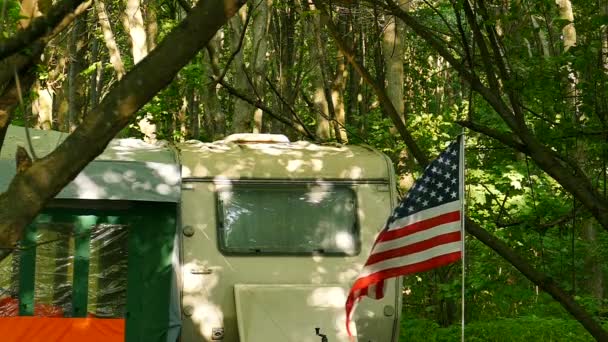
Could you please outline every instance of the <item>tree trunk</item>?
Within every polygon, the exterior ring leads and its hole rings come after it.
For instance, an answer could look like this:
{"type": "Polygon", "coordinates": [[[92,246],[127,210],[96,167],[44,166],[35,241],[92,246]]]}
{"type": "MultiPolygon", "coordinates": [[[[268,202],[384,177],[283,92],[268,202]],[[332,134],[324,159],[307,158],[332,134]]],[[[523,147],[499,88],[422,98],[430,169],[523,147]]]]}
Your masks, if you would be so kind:
{"type": "Polygon", "coordinates": [[[188,100],[189,108],[188,106],[189,128],[189,135],[185,138],[190,139],[200,139],[200,112],[199,108],[200,102],[200,90],[192,86],[190,86],[188,90],[188,100]]]}
{"type": "MultiPolygon", "coordinates": [[[[54,121],[53,122],[53,129],[61,131],[65,131],[69,124],[68,108],[69,108],[68,100],[69,88],[67,80],[61,81],[65,74],[69,72],[69,51],[67,44],[58,44],[55,48],[58,51],[54,61],[48,65],[54,65],[53,69],[49,71],[49,80],[48,84],[54,85],[52,90],[53,98],[52,104],[54,121]]],[[[69,41],[69,32],[63,32],[60,37],[64,41],[69,41]]]]}
{"type": "MultiPolygon", "coordinates": [[[[253,73],[252,80],[253,86],[257,93],[263,96],[266,88],[265,84],[266,66],[267,59],[266,54],[268,50],[267,42],[269,31],[272,0],[258,0],[255,5],[256,11],[252,21],[252,44],[253,52],[251,58],[251,65],[253,65],[253,73]]],[[[253,133],[261,133],[263,130],[263,111],[258,108],[253,108],[253,133]]]]}
{"type": "MultiPolygon", "coordinates": [[[[294,81],[296,79],[295,75],[296,54],[296,46],[295,42],[296,32],[296,6],[278,6],[274,8],[274,13],[271,18],[271,26],[278,58],[274,59],[278,62],[276,79],[279,85],[279,92],[285,101],[278,101],[279,114],[288,116],[290,120],[294,120],[291,111],[289,107],[293,107],[298,91],[297,86],[294,81]]],[[[286,126],[274,119],[271,123],[271,131],[275,133],[285,132],[286,126]]],[[[296,136],[289,135],[290,139],[296,136]]],[[[304,22],[303,25],[308,25],[304,22]]]]}
{"type": "Polygon", "coordinates": [[[335,77],[333,81],[331,90],[332,94],[332,102],[334,106],[335,115],[334,130],[339,137],[337,140],[343,143],[347,143],[348,139],[347,132],[345,128],[346,120],[344,93],[346,86],[346,81],[348,78],[348,72],[346,68],[346,61],[342,52],[338,51],[337,54],[337,68],[335,77]]]}
{"type": "Polygon", "coordinates": [[[210,41],[204,57],[208,65],[203,82],[204,84],[201,95],[201,101],[203,105],[203,112],[207,135],[211,141],[224,137],[226,134],[226,118],[225,113],[218,100],[218,85],[210,80],[219,77],[219,58],[218,53],[220,46],[220,33],[218,32],[210,41]]]}
{"type": "MultiPolygon", "coordinates": [[[[371,97],[371,93],[367,84],[356,70],[352,63],[348,63],[353,69],[350,75],[354,75],[356,74],[360,81],[358,82],[359,90],[357,97],[358,107],[358,112],[361,122],[359,127],[362,135],[367,136],[369,127],[368,112],[370,107],[371,97]]],[[[366,67],[365,57],[367,54],[368,46],[366,33],[362,30],[360,33],[360,39],[361,55],[355,57],[356,62],[363,67],[366,67]]]]}
{"type": "MultiPolygon", "coordinates": [[[[243,31],[247,29],[244,24],[246,16],[254,14],[252,13],[247,13],[247,9],[243,8],[239,13],[240,15],[233,17],[230,22],[231,31],[232,35],[231,39],[233,44],[233,51],[239,50],[236,54],[233,63],[235,78],[235,87],[240,91],[249,94],[253,94],[253,88],[251,87],[244,61],[244,44],[239,48],[243,31]]],[[[237,133],[252,132],[253,107],[245,101],[237,98],[234,105],[234,111],[232,119],[232,132],[237,133]]]]}
{"type": "Polygon", "coordinates": [[[567,20],[565,21],[571,22],[562,28],[563,43],[564,47],[564,51],[568,51],[572,47],[576,45],[576,40],[577,40],[575,27],[574,26],[574,18],[572,9],[572,5],[570,0],[555,0],[556,3],[559,9],[559,13],[560,19],[567,20]]]}
{"type": "MultiPolygon", "coordinates": [[[[142,13],[143,1],[139,0],[126,0],[126,7],[123,18],[123,25],[130,36],[133,64],[135,65],[141,61],[148,53],[148,41],[142,13]]],[[[150,143],[155,143],[157,139],[157,132],[158,128],[151,113],[145,113],[143,117],[138,122],[138,127],[143,135],[143,140],[150,143]]]]}
{"type": "MultiPolygon", "coordinates": [[[[605,27],[603,28],[602,37],[602,62],[603,68],[605,73],[608,74],[608,25],[604,25],[605,27]]],[[[603,16],[608,16],[608,0],[602,0],[600,4],[600,9],[603,16]]]]}
{"type": "Polygon", "coordinates": [[[22,0],[20,8],[20,17],[23,19],[20,19],[18,24],[21,29],[27,28],[30,24],[33,19],[42,15],[38,5],[39,0],[22,0]]]}
{"type": "Polygon", "coordinates": [[[403,33],[403,27],[399,19],[393,16],[388,16],[386,25],[383,31],[383,39],[382,52],[384,59],[386,74],[386,88],[387,94],[393,105],[399,114],[401,120],[404,120],[404,96],[403,92],[404,80],[403,60],[404,48],[402,39],[403,33]]]}
{"type": "Polygon", "coordinates": [[[602,300],[604,297],[604,275],[601,261],[598,256],[601,248],[598,242],[598,233],[595,220],[592,218],[586,218],[582,224],[582,238],[587,244],[584,263],[585,265],[585,272],[588,276],[584,283],[584,287],[595,299],[602,300]]]}
{"type": "Polygon", "coordinates": [[[542,28],[539,25],[534,15],[531,15],[531,20],[532,26],[534,30],[536,33],[537,40],[541,50],[544,57],[547,58],[551,57],[551,51],[549,47],[549,44],[547,39],[546,34],[542,28]]]}
{"type": "MultiPolygon", "coordinates": [[[[314,32],[316,44],[316,55],[319,66],[320,83],[316,83],[315,101],[323,110],[318,112],[317,127],[317,134],[320,138],[325,139],[325,137],[336,139],[338,142],[342,142],[339,127],[336,123],[337,119],[336,107],[333,98],[332,86],[329,79],[330,71],[330,65],[325,46],[325,38],[324,40],[320,16],[315,14],[314,32]],[[325,97],[322,100],[321,96],[325,97]]],[[[343,88],[344,81],[340,78],[338,88],[343,88]]],[[[342,97],[337,95],[335,98],[342,101],[342,97]]],[[[311,6],[311,10],[315,10],[315,6],[311,6]]],[[[343,75],[337,75],[337,77],[343,77],[343,75]]]]}
{"type": "Polygon", "coordinates": [[[120,80],[126,72],[119,48],[115,40],[112,28],[110,24],[110,20],[105,7],[104,3],[100,0],[95,0],[95,7],[97,14],[98,19],[98,23],[103,33],[104,41],[109,53],[110,62],[115,70],[117,77],[120,80]]]}
{"type": "Polygon", "coordinates": [[[147,4],[145,11],[146,32],[147,46],[147,51],[149,52],[153,50],[156,46],[158,37],[158,29],[157,10],[156,5],[153,1],[147,4]]]}
{"type": "Polygon", "coordinates": [[[91,62],[96,64],[95,70],[91,74],[89,77],[89,103],[90,109],[95,108],[99,104],[100,90],[100,81],[101,75],[103,71],[103,64],[100,60],[99,45],[99,41],[96,37],[92,37],[91,62]]]}
{"type": "MultiPolygon", "coordinates": [[[[359,112],[359,104],[363,101],[363,97],[360,76],[355,71],[351,64],[347,64],[348,71],[347,92],[348,96],[346,106],[347,123],[355,127],[364,120],[363,116],[359,112]]],[[[361,61],[361,56],[362,50],[360,42],[363,28],[359,29],[357,25],[353,24],[356,18],[355,14],[351,13],[349,24],[350,28],[349,30],[351,39],[349,46],[351,50],[357,54],[357,58],[361,61]]]]}
{"type": "MultiPolygon", "coordinates": [[[[32,87],[36,79],[34,70],[36,62],[42,52],[42,46],[36,51],[32,51],[32,53],[38,56],[31,60],[32,63],[20,70],[17,78],[6,84],[0,96],[0,150],[1,150],[9,125],[13,117],[13,113],[15,109],[22,101],[22,92],[26,91],[32,87]]],[[[0,251],[0,260],[3,260],[2,256],[5,252],[0,251]]]]}
{"type": "Polygon", "coordinates": [[[41,82],[37,81],[34,86],[34,90],[36,94],[36,98],[32,102],[32,112],[33,116],[37,117],[37,123],[35,126],[36,128],[44,130],[48,130],[52,129],[53,117],[53,98],[51,90],[45,85],[41,84],[41,82]]]}
{"type": "Polygon", "coordinates": [[[86,34],[86,14],[84,14],[76,19],[73,26],[70,34],[68,51],[70,58],[70,62],[68,68],[68,119],[66,125],[66,131],[72,132],[81,120],[85,110],[86,94],[85,78],[80,73],[85,69],[86,63],[85,57],[88,49],[88,38],[86,34]]]}
{"type": "Polygon", "coordinates": [[[325,96],[323,82],[319,72],[316,76],[313,81],[314,91],[313,99],[316,111],[316,136],[322,141],[329,141],[331,137],[330,121],[328,119],[330,116],[328,106],[328,102],[325,96]]]}
{"type": "Polygon", "coordinates": [[[315,42],[310,46],[314,49],[312,52],[313,60],[318,61],[315,68],[312,81],[314,93],[313,96],[313,101],[316,112],[316,136],[322,141],[329,141],[332,137],[330,116],[328,99],[325,94],[325,84],[323,74],[323,68],[320,62],[325,55],[321,52],[322,37],[320,37],[321,31],[320,27],[321,23],[319,14],[315,13],[313,16],[313,20],[307,25],[310,25],[310,31],[314,32],[315,38],[314,36],[315,42]]]}
{"type": "MultiPolygon", "coordinates": [[[[176,129],[179,124],[179,138],[173,140],[184,141],[187,136],[189,136],[188,121],[188,117],[189,99],[187,95],[183,95],[181,99],[181,105],[179,109],[176,114],[176,120],[174,120],[176,124],[176,129]]],[[[174,134],[178,132],[174,132],[174,134]]]]}
{"type": "Polygon", "coordinates": [[[145,4],[140,0],[126,0],[126,7],[123,18],[123,25],[128,33],[130,37],[133,61],[134,65],[140,62],[148,53],[148,42],[142,14],[142,8],[145,4]]]}

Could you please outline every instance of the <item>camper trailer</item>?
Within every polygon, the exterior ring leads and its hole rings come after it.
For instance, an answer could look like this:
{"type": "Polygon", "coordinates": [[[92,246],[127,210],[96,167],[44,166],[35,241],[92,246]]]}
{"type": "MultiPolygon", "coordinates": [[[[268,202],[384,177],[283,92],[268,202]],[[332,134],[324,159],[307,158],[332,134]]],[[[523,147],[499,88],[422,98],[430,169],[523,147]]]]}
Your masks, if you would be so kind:
{"type": "MultiPolygon", "coordinates": [[[[365,262],[375,238],[396,202],[393,166],[386,156],[366,146],[334,146],[290,141],[282,135],[240,134],[212,143],[190,141],[175,145],[146,143],[135,139],[117,139],[61,192],[28,228],[20,247],[0,262],[0,332],[10,325],[16,340],[75,341],[173,341],[280,342],[347,341],[344,304],[348,290],[365,262]]],[[[383,300],[362,299],[356,310],[351,331],[356,331],[358,341],[397,342],[401,293],[398,278],[389,282],[383,300]]],[[[12,156],[17,145],[28,146],[24,127],[10,127],[0,158],[0,185],[4,190],[16,171],[12,156]]],[[[31,141],[38,157],[50,152],[64,137],[64,133],[31,130],[31,141]]]]}

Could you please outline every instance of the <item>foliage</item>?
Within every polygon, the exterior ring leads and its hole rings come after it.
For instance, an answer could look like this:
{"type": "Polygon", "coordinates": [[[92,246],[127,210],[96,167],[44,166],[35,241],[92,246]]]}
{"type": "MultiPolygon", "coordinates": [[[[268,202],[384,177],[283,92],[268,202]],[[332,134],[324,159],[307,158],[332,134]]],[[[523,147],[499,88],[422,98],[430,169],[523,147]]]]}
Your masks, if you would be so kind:
{"type": "MultiPolygon", "coordinates": [[[[465,337],[467,341],[525,342],[532,341],[563,341],[574,342],[593,341],[592,337],[575,321],[570,319],[548,318],[543,318],[532,316],[521,317],[470,323],[465,326],[465,337]]],[[[461,341],[461,327],[457,325],[446,328],[441,328],[434,322],[426,320],[403,320],[401,327],[400,341],[415,342],[444,342],[461,341]]]]}

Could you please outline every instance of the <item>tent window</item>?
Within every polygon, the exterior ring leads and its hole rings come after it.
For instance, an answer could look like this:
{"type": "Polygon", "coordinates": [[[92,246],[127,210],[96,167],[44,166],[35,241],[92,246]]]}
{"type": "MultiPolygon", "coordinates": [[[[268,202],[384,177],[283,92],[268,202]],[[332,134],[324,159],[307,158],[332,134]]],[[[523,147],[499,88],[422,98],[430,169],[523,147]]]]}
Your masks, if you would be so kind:
{"type": "Polygon", "coordinates": [[[128,237],[129,225],[102,223],[91,228],[91,247],[88,300],[88,312],[96,317],[113,318],[124,317],[126,312],[126,292],[128,257],[128,237]]]}
{"type": "Polygon", "coordinates": [[[73,254],[74,246],[73,225],[66,222],[57,222],[55,223],[44,223],[37,225],[36,235],[37,244],[35,253],[34,300],[34,316],[69,316],[72,311],[72,289],[74,262],[73,254]]]}
{"type": "Polygon", "coordinates": [[[357,221],[356,194],[350,187],[337,185],[253,185],[235,184],[228,186],[218,186],[219,247],[222,252],[230,254],[309,254],[318,253],[323,254],[354,255],[359,252],[359,230],[357,221]]]}
{"type": "Polygon", "coordinates": [[[42,215],[27,228],[19,249],[0,261],[0,317],[18,316],[82,317],[89,316],[118,318],[125,317],[128,252],[128,225],[118,224],[118,218],[109,216],[101,217],[86,215],[42,215]]]}

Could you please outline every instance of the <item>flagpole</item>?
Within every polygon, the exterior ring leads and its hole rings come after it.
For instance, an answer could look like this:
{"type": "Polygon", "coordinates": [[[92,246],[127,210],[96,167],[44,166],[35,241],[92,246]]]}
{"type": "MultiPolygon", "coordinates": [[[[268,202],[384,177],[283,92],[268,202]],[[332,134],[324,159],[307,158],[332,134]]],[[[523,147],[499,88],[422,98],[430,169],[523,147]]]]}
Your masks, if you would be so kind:
{"type": "Polygon", "coordinates": [[[460,151],[460,173],[459,177],[461,205],[461,254],[462,268],[461,301],[461,341],[464,342],[465,338],[465,140],[464,128],[461,136],[460,151]]]}

